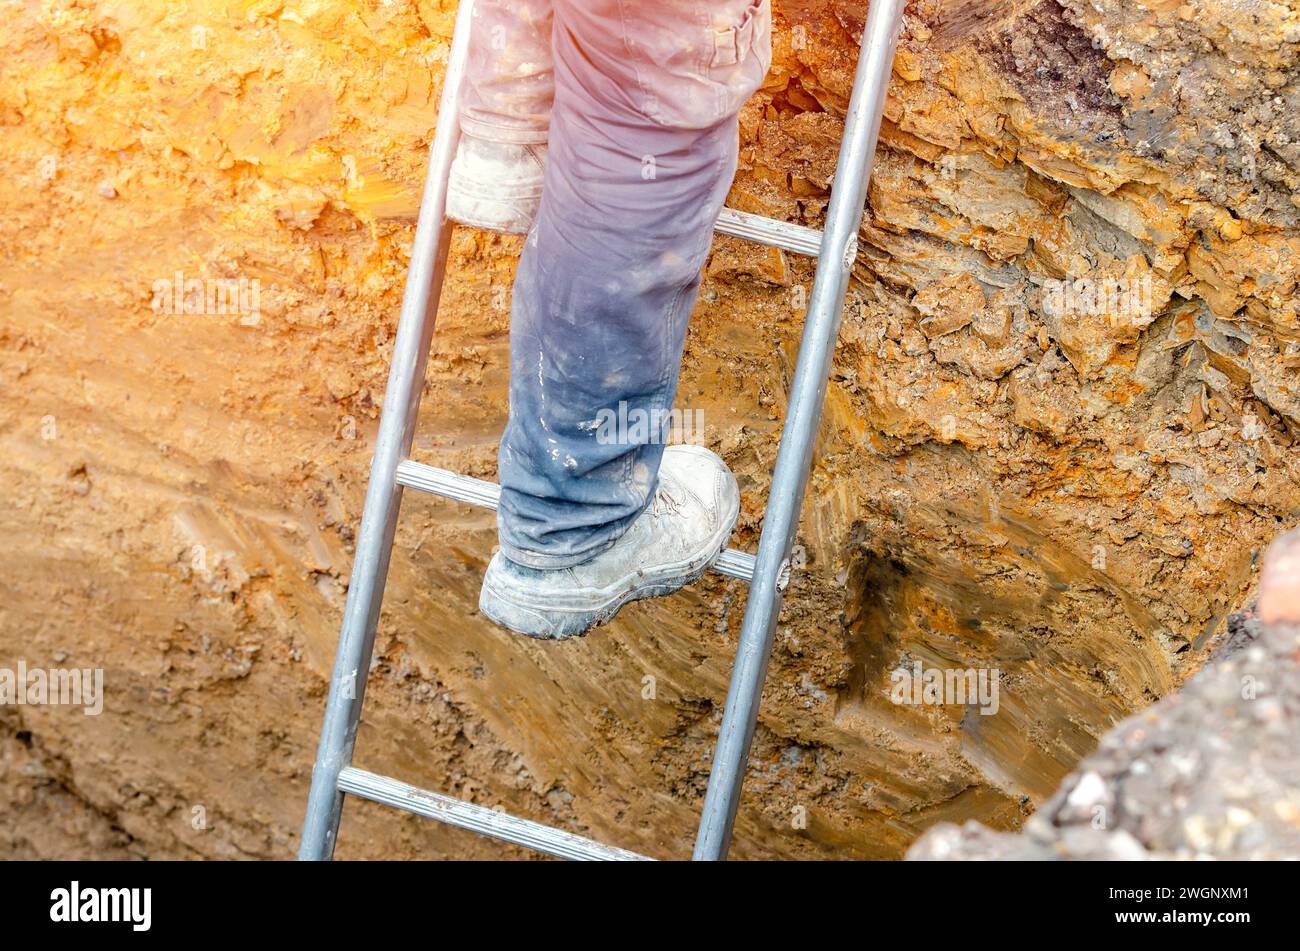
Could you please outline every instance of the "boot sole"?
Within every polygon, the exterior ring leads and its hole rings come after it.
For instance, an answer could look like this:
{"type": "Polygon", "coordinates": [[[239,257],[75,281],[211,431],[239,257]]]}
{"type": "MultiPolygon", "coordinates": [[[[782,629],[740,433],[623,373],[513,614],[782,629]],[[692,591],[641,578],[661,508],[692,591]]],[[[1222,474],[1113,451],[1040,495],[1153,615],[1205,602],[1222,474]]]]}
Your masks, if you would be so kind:
{"type": "Polygon", "coordinates": [[[531,214],[526,214],[526,221],[520,221],[520,214],[516,203],[476,196],[464,195],[453,192],[448,194],[446,217],[467,226],[500,233],[521,235],[527,234],[536,215],[536,207],[540,202],[540,198],[536,200],[531,214]]]}

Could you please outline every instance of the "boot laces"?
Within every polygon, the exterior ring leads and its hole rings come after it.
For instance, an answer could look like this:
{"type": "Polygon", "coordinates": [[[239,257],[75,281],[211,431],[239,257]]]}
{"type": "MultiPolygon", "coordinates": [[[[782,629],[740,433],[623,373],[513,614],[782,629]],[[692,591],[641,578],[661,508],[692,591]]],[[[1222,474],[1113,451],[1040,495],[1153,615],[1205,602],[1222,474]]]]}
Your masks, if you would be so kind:
{"type": "Polygon", "coordinates": [[[651,512],[653,516],[674,515],[681,515],[681,508],[684,503],[682,498],[674,492],[666,480],[661,479],[654,498],[651,504],[651,512]]]}

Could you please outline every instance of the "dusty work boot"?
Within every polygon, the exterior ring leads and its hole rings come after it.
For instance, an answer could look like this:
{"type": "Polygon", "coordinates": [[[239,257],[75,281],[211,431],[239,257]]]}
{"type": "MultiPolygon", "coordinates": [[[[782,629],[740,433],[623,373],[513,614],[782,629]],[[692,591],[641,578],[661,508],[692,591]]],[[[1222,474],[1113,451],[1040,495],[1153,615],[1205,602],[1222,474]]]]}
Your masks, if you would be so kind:
{"type": "Polygon", "coordinates": [[[582,635],[592,627],[609,621],[623,605],[635,600],[667,595],[698,579],[724,549],[739,513],[739,490],[735,479],[719,456],[699,446],[676,445],[664,450],[655,498],[610,549],[574,567],[542,570],[520,566],[498,551],[489,564],[481,590],[479,608],[492,621],[515,632],[537,638],[558,639],[582,635]]]}
{"type": "Polygon", "coordinates": [[[462,134],[450,172],[446,212],[447,217],[465,224],[494,231],[518,234],[527,233],[540,205],[547,149],[545,145],[501,144],[462,134]]]}

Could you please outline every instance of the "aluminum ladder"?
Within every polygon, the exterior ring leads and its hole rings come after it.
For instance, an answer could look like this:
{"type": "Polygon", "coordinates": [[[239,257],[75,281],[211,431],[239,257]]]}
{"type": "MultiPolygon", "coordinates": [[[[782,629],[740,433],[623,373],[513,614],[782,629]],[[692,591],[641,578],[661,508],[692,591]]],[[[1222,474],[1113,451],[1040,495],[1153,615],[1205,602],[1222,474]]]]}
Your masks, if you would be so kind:
{"type": "MultiPolygon", "coordinates": [[[[403,783],[351,766],[375,635],[403,489],[409,488],[492,509],[498,504],[499,486],[415,462],[409,458],[453,224],[444,216],[449,171],[459,138],[458,100],[468,49],[472,0],[461,0],[454,30],[373,459],[299,851],[302,861],[332,858],[345,794],[358,796],[559,857],[592,860],[649,858],[577,835],[403,783]]],[[[720,214],[714,231],[817,258],[816,272],[756,557],[728,548],[712,568],[751,585],[693,854],[694,860],[723,860],[728,850],[797,527],[851,270],[905,0],[870,0],[824,231],[727,209],[720,214]]]]}

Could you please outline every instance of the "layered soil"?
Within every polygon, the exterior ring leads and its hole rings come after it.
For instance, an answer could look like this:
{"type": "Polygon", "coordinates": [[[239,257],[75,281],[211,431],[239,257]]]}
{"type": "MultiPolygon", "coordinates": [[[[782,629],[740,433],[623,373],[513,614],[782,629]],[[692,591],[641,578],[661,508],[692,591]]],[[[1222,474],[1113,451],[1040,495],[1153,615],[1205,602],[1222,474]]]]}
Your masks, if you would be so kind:
{"type": "MultiPolygon", "coordinates": [[[[1288,3],[922,0],[910,7],[893,75],[855,271],[732,852],[735,857],[897,857],[932,823],[973,820],[1017,830],[1113,723],[1177,689],[1251,588],[1261,548],[1300,519],[1300,327],[1294,302],[1300,270],[1300,9],[1288,3]],[[914,665],[1000,670],[1000,710],[891,703],[891,672],[914,665]]],[[[0,387],[0,665],[102,667],[107,699],[99,717],[58,706],[0,706],[0,856],[289,857],[296,847],[455,9],[450,3],[367,0],[7,0],[0,44],[0,387]],[[259,282],[256,312],[184,313],[158,288],[191,280],[259,282]]],[[[507,636],[475,613],[478,583],[495,540],[491,513],[412,494],[405,498],[355,761],[363,767],[664,858],[688,856],[745,603],[744,585],[715,576],[670,599],[635,605],[588,639],[548,645],[507,636]]],[[[812,275],[812,263],[724,238],[717,240],[690,330],[677,406],[702,412],[705,443],[727,458],[744,492],[737,547],[755,549],[812,275]]],[[[773,71],[741,117],[742,157],[731,206],[816,226],[825,210],[864,11],[858,2],[779,1],[773,71]]],[[[506,407],[508,300],[518,241],[459,229],[454,240],[416,443],[420,460],[490,479],[506,407]]],[[[339,857],[526,856],[512,847],[354,800],[340,832],[339,857]]]]}

